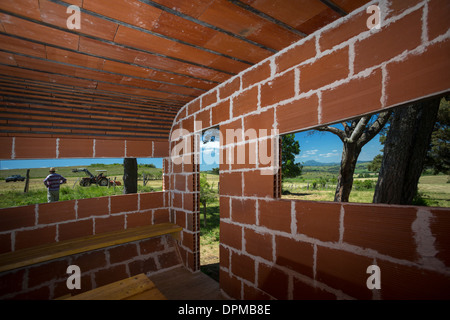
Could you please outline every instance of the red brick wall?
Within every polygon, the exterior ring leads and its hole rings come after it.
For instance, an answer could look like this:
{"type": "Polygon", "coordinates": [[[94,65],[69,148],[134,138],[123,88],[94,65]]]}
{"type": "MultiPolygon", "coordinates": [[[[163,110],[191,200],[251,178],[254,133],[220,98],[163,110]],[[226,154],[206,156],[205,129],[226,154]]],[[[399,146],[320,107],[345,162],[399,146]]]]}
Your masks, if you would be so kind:
{"type": "MultiPolygon", "coordinates": [[[[141,226],[162,223],[170,221],[169,209],[165,200],[166,191],[75,200],[46,204],[40,204],[12,208],[0,209],[0,253],[4,253],[44,244],[67,240],[75,238],[141,226]]],[[[78,264],[82,273],[81,289],[77,293],[141,273],[152,273],[181,264],[176,243],[171,237],[163,236],[76,255],[7,272],[0,273],[0,299],[51,299],[72,292],[66,288],[66,281],[69,275],[65,271],[70,264],[78,264]]]]}
{"type": "Polygon", "coordinates": [[[217,125],[225,138],[227,129],[269,129],[268,135],[260,132],[253,139],[242,135],[221,142],[221,157],[229,161],[220,165],[220,207],[221,211],[220,238],[220,287],[230,296],[240,299],[276,298],[281,299],[331,299],[342,298],[377,299],[450,298],[450,253],[448,209],[362,204],[348,204],[282,200],[277,199],[276,176],[264,174],[266,169],[278,170],[277,164],[271,167],[261,161],[251,163],[248,156],[243,164],[229,163],[239,145],[258,158],[263,143],[268,140],[276,146],[277,135],[270,132],[274,128],[281,134],[298,131],[381,110],[450,91],[450,62],[449,2],[440,0],[426,1],[380,1],[382,28],[370,30],[365,25],[370,15],[362,8],[322,29],[240,74],[188,104],[177,115],[172,128],[171,149],[185,141],[191,142],[175,153],[167,168],[170,206],[173,210],[174,221],[185,228],[182,235],[181,250],[184,262],[192,270],[199,269],[198,166],[186,161],[198,158],[198,121],[203,129],[217,125]],[[378,265],[381,270],[381,289],[371,291],[366,286],[368,265],[378,265]],[[177,129],[187,130],[180,134],[177,129]]]}
{"type": "Polygon", "coordinates": [[[84,139],[76,138],[66,138],[50,137],[38,138],[29,136],[0,137],[0,144],[2,147],[0,153],[0,159],[35,159],[40,158],[47,159],[70,158],[113,158],[117,157],[121,158],[128,157],[166,157],[168,152],[168,142],[164,141],[140,140],[106,139],[98,139],[88,138],[84,139]]]}

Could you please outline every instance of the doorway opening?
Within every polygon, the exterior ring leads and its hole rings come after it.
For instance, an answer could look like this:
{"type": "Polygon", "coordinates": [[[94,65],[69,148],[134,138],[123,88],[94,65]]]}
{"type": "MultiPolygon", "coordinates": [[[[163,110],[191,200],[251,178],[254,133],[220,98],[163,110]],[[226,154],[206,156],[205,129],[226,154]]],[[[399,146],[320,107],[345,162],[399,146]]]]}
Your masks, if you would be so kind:
{"type": "Polygon", "coordinates": [[[203,131],[201,136],[200,149],[200,170],[199,174],[200,204],[200,270],[218,282],[219,280],[219,249],[220,229],[219,231],[220,219],[219,190],[219,169],[220,139],[218,126],[203,131]]]}

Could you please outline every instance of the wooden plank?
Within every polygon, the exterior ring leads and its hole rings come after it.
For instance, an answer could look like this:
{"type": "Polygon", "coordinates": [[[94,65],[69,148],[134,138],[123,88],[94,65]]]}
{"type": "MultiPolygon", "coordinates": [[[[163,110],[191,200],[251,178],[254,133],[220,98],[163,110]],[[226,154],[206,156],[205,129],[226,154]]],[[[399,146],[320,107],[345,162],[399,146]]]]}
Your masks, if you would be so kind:
{"type": "Polygon", "coordinates": [[[156,287],[151,289],[127,298],[123,299],[124,300],[167,300],[167,299],[156,287]]]}
{"type": "Polygon", "coordinates": [[[126,299],[130,297],[138,295],[149,290],[152,291],[157,290],[153,282],[144,274],[139,274],[139,275],[112,283],[71,297],[65,300],[121,300],[126,299]]]}
{"type": "Polygon", "coordinates": [[[171,223],[163,223],[161,224],[133,228],[120,231],[106,233],[43,245],[7,253],[0,255],[0,272],[6,271],[30,265],[55,259],[71,255],[99,249],[158,236],[169,234],[177,234],[183,229],[179,226],[171,223]]]}

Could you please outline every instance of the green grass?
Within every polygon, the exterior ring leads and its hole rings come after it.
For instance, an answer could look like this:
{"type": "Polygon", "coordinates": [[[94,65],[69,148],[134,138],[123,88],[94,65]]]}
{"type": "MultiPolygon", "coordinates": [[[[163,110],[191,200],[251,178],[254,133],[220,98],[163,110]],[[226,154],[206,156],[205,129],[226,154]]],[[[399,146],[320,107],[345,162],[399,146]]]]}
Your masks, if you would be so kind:
{"type": "MultiPolygon", "coordinates": [[[[60,201],[77,199],[81,199],[117,195],[123,194],[123,164],[94,164],[89,166],[58,167],[56,172],[67,178],[67,184],[61,186],[60,193],[60,201]],[[100,187],[96,185],[92,185],[89,187],[80,187],[79,180],[87,175],[83,172],[73,173],[72,168],[87,168],[93,175],[98,174],[97,170],[107,170],[106,174],[108,178],[121,182],[122,186],[110,187],[100,187]]],[[[0,208],[3,208],[28,205],[47,202],[47,190],[43,183],[43,179],[48,175],[48,168],[30,169],[30,175],[29,192],[23,193],[25,182],[5,182],[4,178],[14,174],[19,174],[26,177],[26,169],[20,169],[0,170],[0,189],[0,208]]],[[[141,179],[138,183],[138,192],[162,191],[162,180],[150,180],[145,187],[141,179]]],[[[138,165],[138,175],[142,176],[142,173],[156,175],[161,175],[162,169],[158,168],[152,168],[145,165],[138,165]]]]}

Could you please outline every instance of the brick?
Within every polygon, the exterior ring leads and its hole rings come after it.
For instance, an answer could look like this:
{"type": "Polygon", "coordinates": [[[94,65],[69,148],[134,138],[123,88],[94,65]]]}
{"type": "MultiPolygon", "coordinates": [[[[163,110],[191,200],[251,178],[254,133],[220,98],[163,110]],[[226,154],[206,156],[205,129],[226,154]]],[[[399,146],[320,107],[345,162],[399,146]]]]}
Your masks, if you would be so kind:
{"type": "Polygon", "coordinates": [[[28,287],[31,288],[56,279],[66,278],[67,276],[66,270],[69,265],[67,259],[61,259],[46,263],[40,264],[36,266],[33,266],[28,269],[28,287]]]}
{"type": "MultiPolygon", "coordinates": [[[[366,282],[369,275],[366,273],[367,267],[373,264],[373,259],[355,254],[354,253],[317,246],[316,280],[321,282],[332,288],[339,290],[357,299],[372,299],[372,291],[366,287],[366,282]]],[[[383,285],[383,272],[381,275],[382,287],[383,285]]]]}
{"type": "Polygon", "coordinates": [[[30,205],[28,206],[24,206],[9,208],[0,209],[0,232],[34,226],[36,218],[35,215],[35,205],[30,205]]]}
{"type": "Polygon", "coordinates": [[[126,157],[152,157],[153,155],[153,145],[152,141],[140,141],[126,140],[126,157]]]}
{"type": "Polygon", "coordinates": [[[448,70],[450,66],[450,62],[447,58],[450,47],[450,39],[445,41],[436,43],[426,48],[426,51],[418,55],[411,55],[402,61],[389,63],[387,67],[388,78],[386,86],[387,105],[390,106],[427,96],[438,92],[447,90],[450,83],[450,75],[446,72],[442,72],[442,70],[448,70]]]}
{"type": "Polygon", "coordinates": [[[0,159],[11,159],[12,155],[12,144],[13,138],[9,137],[0,137],[0,145],[2,146],[0,149],[0,159]]]}
{"type": "Polygon", "coordinates": [[[269,261],[273,261],[272,252],[273,251],[272,240],[273,236],[269,233],[264,233],[253,230],[254,229],[244,228],[245,251],[250,254],[261,257],[269,261]]]}
{"type": "Polygon", "coordinates": [[[164,192],[150,192],[148,193],[141,193],[139,196],[140,206],[140,210],[146,210],[156,208],[164,207],[164,192]]]}
{"type": "MultiPolygon", "coordinates": [[[[244,183],[245,187],[242,193],[246,196],[267,197],[273,197],[274,191],[274,177],[270,171],[262,170],[258,170],[254,171],[248,171],[243,173],[244,177],[244,183]]],[[[221,185],[223,183],[221,179],[221,185]]]]}
{"type": "Polygon", "coordinates": [[[288,298],[289,283],[288,275],[276,267],[267,265],[259,262],[258,267],[258,288],[279,300],[287,300],[288,298]]]}
{"type": "Polygon", "coordinates": [[[193,211],[194,209],[194,196],[196,196],[192,193],[184,193],[183,196],[183,209],[187,210],[188,211],[193,211]]]}
{"type": "Polygon", "coordinates": [[[221,220],[220,223],[220,243],[234,248],[238,250],[242,250],[242,227],[241,227],[237,225],[231,224],[221,220]]]}
{"type": "Polygon", "coordinates": [[[220,196],[220,216],[223,218],[230,218],[230,198],[224,196],[220,196]]]}
{"type": "Polygon", "coordinates": [[[176,174],[175,176],[174,174],[175,182],[175,190],[184,191],[186,190],[186,178],[185,176],[180,174],[176,174]]]}
{"type": "Polygon", "coordinates": [[[365,10],[364,10],[359,13],[353,16],[349,19],[344,20],[338,25],[330,29],[325,30],[321,35],[320,33],[319,43],[321,51],[324,51],[332,48],[364,32],[369,31],[366,24],[369,17],[365,10]]]}
{"type": "Polygon", "coordinates": [[[232,198],[231,207],[231,217],[234,222],[248,224],[252,225],[256,223],[256,201],[249,199],[238,199],[232,198]]]}
{"type": "Polygon", "coordinates": [[[450,14],[450,3],[445,0],[433,0],[428,3],[428,15],[427,19],[428,33],[428,38],[430,41],[434,39],[438,36],[443,34],[447,32],[450,27],[450,23],[448,17],[450,14]]]}
{"type": "Polygon", "coordinates": [[[107,250],[109,254],[109,260],[111,264],[118,263],[129,260],[137,256],[138,254],[137,247],[136,243],[128,243],[130,244],[125,244],[117,246],[114,247],[107,250]]]}
{"type": "Polygon", "coordinates": [[[233,97],[233,103],[232,101],[233,108],[232,113],[233,111],[233,118],[253,111],[257,110],[258,106],[258,88],[259,87],[255,86],[238,94],[237,96],[233,97]]]}
{"type": "Polygon", "coordinates": [[[93,156],[93,139],[71,139],[63,138],[59,140],[58,158],[89,158],[93,156]]]}
{"type": "Polygon", "coordinates": [[[153,219],[154,219],[153,223],[155,224],[167,222],[170,222],[169,209],[167,208],[163,209],[158,209],[154,210],[153,215],[153,219]]]}
{"type": "Polygon", "coordinates": [[[1,296],[12,293],[19,292],[23,289],[24,280],[25,272],[26,274],[26,269],[21,269],[17,270],[18,269],[8,272],[4,272],[0,274],[0,296],[1,296]]]}
{"type": "Polygon", "coordinates": [[[154,257],[149,257],[143,260],[136,260],[129,263],[128,262],[128,267],[130,271],[130,276],[133,276],[142,273],[146,273],[153,272],[158,270],[154,257]]]}
{"type": "Polygon", "coordinates": [[[318,124],[318,108],[319,104],[317,95],[311,95],[310,97],[304,98],[290,102],[290,103],[277,107],[276,113],[279,133],[281,134],[296,131],[305,128],[314,126],[318,124]]]}
{"type": "Polygon", "coordinates": [[[386,17],[383,19],[387,19],[400,14],[406,10],[418,4],[421,0],[410,0],[408,1],[392,1],[388,4],[388,8],[386,17]]]}
{"type": "Polygon", "coordinates": [[[98,250],[76,255],[73,258],[72,263],[79,266],[82,272],[85,273],[91,270],[105,267],[107,263],[105,254],[106,250],[98,250]]]}
{"type": "Polygon", "coordinates": [[[232,298],[237,299],[241,299],[241,281],[235,277],[234,277],[227,272],[220,268],[219,272],[219,276],[221,280],[221,288],[226,294],[232,298]]]}
{"type": "Polygon", "coordinates": [[[125,225],[125,217],[124,215],[120,215],[118,216],[111,216],[104,218],[95,218],[95,234],[98,234],[108,232],[123,230],[125,225]]]}
{"type": "Polygon", "coordinates": [[[220,195],[241,196],[242,194],[242,174],[239,172],[233,172],[231,173],[220,173],[220,183],[219,187],[220,195]]]}
{"type": "Polygon", "coordinates": [[[188,104],[187,109],[188,110],[187,113],[189,115],[191,115],[197,112],[201,109],[201,103],[200,105],[201,100],[199,99],[197,99],[188,104]]]}
{"type": "Polygon", "coordinates": [[[445,208],[446,209],[431,209],[430,211],[433,217],[430,220],[430,228],[431,232],[435,239],[434,241],[434,245],[437,251],[435,257],[443,262],[446,266],[450,266],[450,218],[449,209],[445,208]]]}
{"type": "Polygon", "coordinates": [[[138,194],[126,194],[128,195],[123,195],[111,196],[110,199],[111,210],[111,214],[126,212],[130,212],[137,211],[138,209],[138,194]]]}
{"type": "Polygon", "coordinates": [[[336,296],[333,294],[325,291],[317,287],[312,286],[306,283],[301,281],[294,277],[293,284],[293,299],[296,300],[336,300],[336,296]]]}
{"type": "Polygon", "coordinates": [[[125,157],[125,142],[121,140],[104,140],[96,139],[95,142],[95,157],[118,157],[122,158],[125,157]]]}
{"type": "Polygon", "coordinates": [[[58,227],[58,237],[59,241],[62,241],[82,237],[93,235],[93,222],[92,218],[87,220],[83,220],[65,223],[59,224],[58,227]]]}
{"type": "Polygon", "coordinates": [[[256,282],[255,281],[255,261],[250,257],[246,255],[235,253],[237,252],[231,251],[231,272],[236,276],[244,279],[252,283],[256,282]]]}
{"type": "Polygon", "coordinates": [[[43,286],[36,289],[30,289],[25,292],[22,291],[20,294],[14,296],[13,299],[18,300],[49,300],[50,298],[50,287],[48,286],[43,286]]]}
{"type": "Polygon", "coordinates": [[[175,250],[171,250],[173,251],[166,252],[159,255],[158,256],[158,260],[160,264],[162,269],[169,268],[180,264],[181,262],[175,250]]]}
{"type": "Polygon", "coordinates": [[[122,265],[119,265],[100,270],[98,271],[94,274],[96,286],[98,287],[124,279],[128,278],[129,276],[125,264],[120,264],[122,265]]]}
{"type": "Polygon", "coordinates": [[[312,244],[299,241],[289,238],[281,236],[276,236],[275,239],[276,247],[275,260],[275,264],[289,268],[301,274],[311,277],[313,276],[313,260],[314,250],[312,244]]]}
{"type": "Polygon", "coordinates": [[[69,220],[75,220],[76,216],[75,211],[75,200],[70,200],[68,201],[63,201],[43,204],[39,204],[38,211],[38,224],[47,224],[66,221],[69,220]]]}
{"type": "Polygon", "coordinates": [[[211,113],[212,117],[211,118],[211,125],[214,126],[219,124],[224,121],[227,121],[230,117],[230,99],[218,103],[214,108],[213,106],[211,113]]]}
{"type": "Polygon", "coordinates": [[[276,230],[291,233],[291,201],[282,201],[278,200],[272,201],[262,201],[262,200],[258,202],[259,214],[259,224],[273,230],[276,230]]]}
{"type": "Polygon", "coordinates": [[[12,234],[10,233],[2,233],[4,234],[0,234],[0,254],[5,253],[12,251],[12,234]]]}
{"type": "Polygon", "coordinates": [[[194,117],[190,117],[190,118],[183,120],[182,121],[182,127],[183,129],[188,131],[188,133],[194,133],[194,117]]]}
{"type": "Polygon", "coordinates": [[[206,109],[208,110],[203,110],[195,115],[195,123],[194,128],[195,126],[195,131],[200,131],[210,127],[211,125],[210,109],[206,109]]]}
{"type": "Polygon", "coordinates": [[[222,245],[219,244],[219,254],[220,266],[229,269],[230,267],[230,250],[222,245]]]}
{"type": "Polygon", "coordinates": [[[182,193],[177,192],[172,194],[173,195],[173,199],[172,206],[175,208],[179,208],[181,209],[183,207],[182,202],[182,193]]]}
{"type": "Polygon", "coordinates": [[[349,118],[350,117],[376,111],[381,109],[382,83],[382,75],[380,69],[375,69],[368,77],[352,79],[348,82],[328,90],[323,91],[322,96],[322,112],[321,123],[328,123],[349,118]]]}
{"type": "Polygon", "coordinates": [[[155,237],[157,238],[152,238],[144,240],[139,242],[140,253],[144,255],[146,254],[150,254],[155,253],[159,251],[163,251],[165,249],[164,245],[162,241],[162,237],[155,237]]]}
{"type": "Polygon", "coordinates": [[[220,128],[219,128],[222,140],[221,143],[223,146],[234,143],[238,143],[243,141],[242,134],[242,123],[241,119],[239,119],[229,123],[221,125],[220,128]]]}
{"type": "Polygon", "coordinates": [[[264,292],[254,287],[250,286],[245,283],[243,285],[244,289],[243,290],[243,300],[271,300],[271,297],[267,294],[264,292]]]}
{"type": "Polygon", "coordinates": [[[315,38],[312,38],[305,41],[300,44],[290,48],[289,50],[285,52],[280,55],[276,56],[275,61],[277,68],[277,72],[279,73],[285,70],[301,63],[309,59],[314,57],[316,54],[315,42],[315,38]]]}
{"type": "Polygon", "coordinates": [[[293,69],[284,74],[280,75],[273,79],[268,82],[264,83],[261,87],[261,107],[264,107],[272,105],[284,100],[294,97],[295,93],[295,73],[293,69]]]}
{"type": "Polygon", "coordinates": [[[220,99],[224,99],[232,95],[236,92],[240,90],[240,77],[236,77],[231,81],[227,83],[219,88],[219,95],[220,99]]]}
{"type": "Polygon", "coordinates": [[[149,211],[140,211],[135,213],[127,214],[126,217],[127,228],[132,228],[147,225],[151,225],[152,223],[152,217],[153,215],[151,210],[147,210],[149,211]]]}
{"type": "Polygon", "coordinates": [[[340,218],[340,212],[341,206],[337,203],[325,203],[317,202],[304,201],[300,202],[296,202],[296,210],[297,232],[322,241],[329,241],[336,242],[339,240],[340,218]]]}
{"type": "Polygon", "coordinates": [[[363,40],[361,40],[355,43],[355,50],[354,71],[357,73],[369,67],[375,66],[400,54],[406,50],[410,50],[415,48],[421,44],[422,24],[421,20],[422,16],[422,10],[418,10],[408,15],[403,18],[388,25],[382,27],[380,31],[363,40]]]}
{"type": "Polygon", "coordinates": [[[56,138],[35,138],[15,137],[15,159],[38,158],[56,158],[56,138]]]}
{"type": "Polygon", "coordinates": [[[77,211],[79,219],[91,217],[96,216],[109,215],[109,197],[98,197],[100,198],[80,199],[77,200],[77,211]]]}
{"type": "Polygon", "coordinates": [[[251,69],[246,71],[242,76],[242,88],[244,89],[255,84],[264,80],[270,77],[271,73],[270,61],[269,61],[264,62],[264,63],[252,68],[251,69]]]}
{"type": "Polygon", "coordinates": [[[267,136],[273,134],[274,120],[274,109],[269,109],[269,110],[262,112],[254,114],[248,115],[244,118],[244,139],[246,139],[246,134],[250,134],[250,139],[253,138],[255,131],[258,138],[267,136]]]}
{"type": "Polygon", "coordinates": [[[34,246],[42,245],[43,244],[52,243],[56,241],[56,225],[52,225],[50,226],[46,226],[30,230],[17,231],[15,237],[15,250],[17,250],[34,246]]]}
{"type": "Polygon", "coordinates": [[[202,103],[202,107],[203,109],[217,102],[217,92],[216,90],[212,90],[201,97],[202,103]]]}
{"type": "Polygon", "coordinates": [[[353,205],[349,204],[344,206],[344,234],[343,241],[360,247],[373,249],[381,253],[397,258],[413,261],[417,259],[416,246],[412,224],[416,218],[416,209],[412,207],[390,206],[362,205],[353,205]]]}
{"type": "Polygon", "coordinates": [[[377,264],[380,268],[381,295],[383,299],[390,300],[446,300],[450,298],[450,294],[448,289],[450,285],[450,276],[430,270],[422,269],[418,267],[401,265],[387,261],[377,259],[377,264]]]}
{"type": "Polygon", "coordinates": [[[347,77],[349,73],[349,58],[348,47],[344,47],[344,48],[334,51],[322,57],[311,63],[300,67],[300,90],[302,93],[317,89],[347,77]]]}
{"type": "Polygon", "coordinates": [[[169,142],[167,141],[162,142],[158,141],[154,141],[153,144],[153,157],[155,158],[168,157],[169,155],[169,142]]]}
{"type": "Polygon", "coordinates": [[[231,146],[227,147],[224,153],[228,163],[231,164],[231,170],[237,170],[247,168],[254,168],[257,162],[257,150],[256,146],[257,146],[256,142],[249,142],[251,143],[239,144],[241,145],[231,146]]]}

